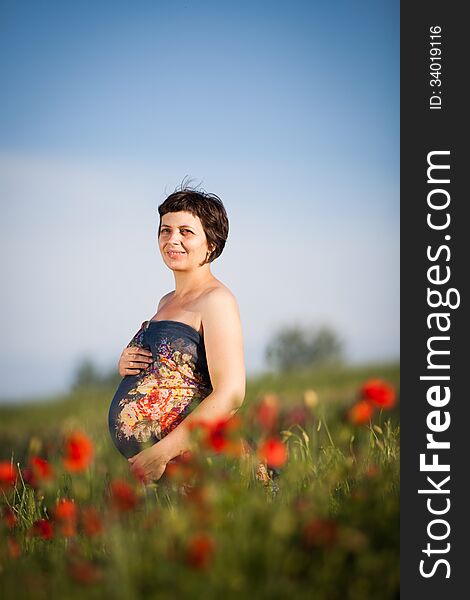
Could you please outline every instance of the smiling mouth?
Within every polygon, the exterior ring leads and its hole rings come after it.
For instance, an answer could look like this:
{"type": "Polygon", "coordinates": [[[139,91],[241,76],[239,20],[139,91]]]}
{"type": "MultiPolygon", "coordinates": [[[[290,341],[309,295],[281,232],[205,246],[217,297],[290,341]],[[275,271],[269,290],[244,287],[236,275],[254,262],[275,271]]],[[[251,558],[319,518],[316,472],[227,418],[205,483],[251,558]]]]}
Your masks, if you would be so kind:
{"type": "Polygon", "coordinates": [[[167,254],[171,257],[181,256],[185,254],[185,252],[175,251],[168,251],[167,254]]]}

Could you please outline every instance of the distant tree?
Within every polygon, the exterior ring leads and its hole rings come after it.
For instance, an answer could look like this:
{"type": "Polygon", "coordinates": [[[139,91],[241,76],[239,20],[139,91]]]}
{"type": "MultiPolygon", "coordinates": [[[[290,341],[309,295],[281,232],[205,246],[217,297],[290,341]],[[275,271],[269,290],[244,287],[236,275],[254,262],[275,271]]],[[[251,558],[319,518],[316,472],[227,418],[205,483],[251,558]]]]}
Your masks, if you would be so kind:
{"type": "Polygon", "coordinates": [[[102,377],[98,369],[90,358],[86,358],[81,361],[76,370],[72,386],[72,389],[100,385],[102,382],[102,377]]]}
{"type": "Polygon", "coordinates": [[[117,366],[113,365],[110,367],[99,370],[90,358],[84,358],[76,368],[72,385],[72,390],[91,386],[95,387],[99,386],[105,389],[116,388],[122,379],[118,371],[117,366]]]}
{"type": "Polygon", "coordinates": [[[290,371],[320,366],[329,363],[337,363],[342,361],[343,355],[343,345],[336,332],[328,326],[313,327],[295,326],[284,327],[275,334],[269,342],[266,348],[266,358],[269,364],[279,371],[290,371]]]}
{"type": "Polygon", "coordinates": [[[112,367],[106,370],[103,374],[101,380],[104,387],[109,388],[116,388],[119,384],[122,378],[120,375],[116,366],[112,366],[112,367]]]}

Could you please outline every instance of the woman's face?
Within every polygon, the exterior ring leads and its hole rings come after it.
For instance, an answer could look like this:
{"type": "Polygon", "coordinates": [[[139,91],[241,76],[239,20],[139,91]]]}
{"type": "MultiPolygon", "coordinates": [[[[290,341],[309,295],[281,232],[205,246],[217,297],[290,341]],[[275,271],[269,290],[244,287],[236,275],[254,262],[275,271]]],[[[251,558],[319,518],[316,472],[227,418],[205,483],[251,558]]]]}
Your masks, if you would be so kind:
{"type": "Polygon", "coordinates": [[[166,265],[173,270],[188,270],[198,267],[206,258],[208,247],[206,236],[199,217],[195,216],[188,212],[184,211],[168,213],[162,216],[159,234],[158,238],[160,251],[166,265]]]}

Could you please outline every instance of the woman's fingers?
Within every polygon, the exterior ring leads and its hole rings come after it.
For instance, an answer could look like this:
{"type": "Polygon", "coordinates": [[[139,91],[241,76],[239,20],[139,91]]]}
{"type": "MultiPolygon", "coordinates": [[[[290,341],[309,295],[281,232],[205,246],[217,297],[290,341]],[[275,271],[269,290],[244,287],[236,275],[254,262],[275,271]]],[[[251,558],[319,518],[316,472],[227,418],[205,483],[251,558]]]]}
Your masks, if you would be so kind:
{"type": "Polygon", "coordinates": [[[142,369],[146,369],[153,361],[152,352],[140,347],[129,347],[124,350],[121,357],[119,365],[120,376],[139,374],[142,369]]]}
{"type": "Polygon", "coordinates": [[[127,375],[132,375],[140,373],[141,369],[127,368],[126,367],[124,374],[127,375]]]}
{"type": "Polygon", "coordinates": [[[136,368],[143,369],[147,368],[149,364],[153,363],[153,358],[143,355],[133,354],[128,357],[128,361],[127,368],[136,368]]]}
{"type": "Polygon", "coordinates": [[[151,352],[142,348],[132,348],[127,350],[127,357],[130,362],[141,362],[147,364],[153,362],[153,356],[151,352]]]}
{"type": "Polygon", "coordinates": [[[137,361],[133,360],[129,360],[128,364],[128,368],[145,368],[148,366],[149,362],[150,361],[144,362],[137,361]]]}

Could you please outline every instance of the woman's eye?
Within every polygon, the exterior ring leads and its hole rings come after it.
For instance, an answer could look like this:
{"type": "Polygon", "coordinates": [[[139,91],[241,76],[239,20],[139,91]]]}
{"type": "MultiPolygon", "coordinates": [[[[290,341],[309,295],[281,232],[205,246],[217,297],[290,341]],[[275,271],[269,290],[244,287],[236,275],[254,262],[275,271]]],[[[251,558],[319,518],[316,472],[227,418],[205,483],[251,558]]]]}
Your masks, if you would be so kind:
{"type": "MultiPolygon", "coordinates": [[[[181,229],[180,231],[184,233],[194,233],[191,230],[187,229],[181,229]]],[[[160,233],[168,233],[170,230],[167,228],[162,228],[160,231],[160,233]]]]}

